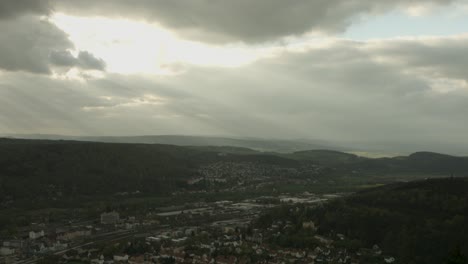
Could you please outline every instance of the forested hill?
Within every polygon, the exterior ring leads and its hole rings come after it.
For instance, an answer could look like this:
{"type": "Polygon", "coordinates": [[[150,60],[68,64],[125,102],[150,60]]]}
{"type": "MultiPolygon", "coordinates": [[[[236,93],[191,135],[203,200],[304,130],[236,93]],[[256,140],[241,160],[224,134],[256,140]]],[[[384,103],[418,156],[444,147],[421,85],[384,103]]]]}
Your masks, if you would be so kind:
{"type": "Polygon", "coordinates": [[[330,166],[336,166],[363,171],[374,172],[384,172],[388,173],[397,172],[413,172],[435,174],[444,174],[448,176],[452,174],[457,174],[457,176],[468,176],[468,157],[460,157],[430,152],[417,152],[407,156],[401,156],[389,158],[368,158],[362,157],[352,154],[328,150],[311,150],[295,152],[286,157],[301,160],[308,160],[320,164],[330,166]]]}
{"type": "Polygon", "coordinates": [[[347,162],[341,164],[346,166],[346,168],[372,173],[383,174],[381,173],[393,174],[397,173],[437,175],[442,176],[468,176],[468,157],[459,157],[429,152],[418,152],[407,156],[388,158],[369,159],[363,158],[356,158],[348,159],[347,162]]]}
{"type": "Polygon", "coordinates": [[[376,244],[382,247],[384,251],[397,257],[399,263],[445,263],[450,252],[459,246],[464,254],[468,256],[468,178],[445,178],[395,184],[360,192],[345,199],[334,202],[313,213],[321,232],[327,233],[331,231],[344,234],[354,241],[356,245],[371,247],[376,244]]]}
{"type": "Polygon", "coordinates": [[[231,147],[188,147],[154,144],[131,144],[38,140],[0,139],[0,198],[7,196],[22,197],[35,197],[59,190],[66,195],[80,195],[113,194],[119,192],[137,191],[154,194],[169,193],[182,188],[188,179],[195,177],[200,166],[222,161],[242,163],[263,164],[292,168],[313,164],[330,169],[320,171],[330,173],[322,176],[330,177],[350,174],[354,177],[378,176],[391,173],[398,174],[412,173],[422,175],[449,175],[463,176],[468,175],[468,159],[432,153],[416,153],[407,157],[376,159],[369,159],[346,153],[326,150],[317,150],[298,152],[287,154],[265,153],[243,148],[231,147]]]}
{"type": "Polygon", "coordinates": [[[221,161],[253,162],[258,163],[281,164],[294,167],[297,161],[271,155],[261,155],[254,152],[243,155],[234,153],[245,151],[234,148],[199,148],[152,144],[127,144],[66,141],[32,140],[0,139],[0,196],[29,197],[35,197],[45,194],[52,189],[59,189],[65,194],[81,194],[85,195],[104,194],[111,194],[124,191],[137,191],[156,194],[161,193],[169,193],[175,190],[196,174],[200,165],[221,161]],[[232,155],[218,155],[226,150],[232,155]]]}

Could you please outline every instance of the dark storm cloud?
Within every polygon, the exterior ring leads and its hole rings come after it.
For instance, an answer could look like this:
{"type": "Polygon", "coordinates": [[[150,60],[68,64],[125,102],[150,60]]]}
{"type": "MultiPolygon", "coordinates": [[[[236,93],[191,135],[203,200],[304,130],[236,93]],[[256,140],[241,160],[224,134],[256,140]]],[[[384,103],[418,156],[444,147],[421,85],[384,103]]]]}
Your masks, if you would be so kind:
{"type": "Polygon", "coordinates": [[[50,60],[53,65],[70,68],[75,67],[84,69],[104,70],[106,66],[105,62],[101,59],[96,57],[92,54],[86,51],[80,51],[77,57],[73,56],[70,51],[66,50],[64,51],[52,51],[50,54],[50,60]]]}
{"type": "Polygon", "coordinates": [[[37,73],[50,73],[49,62],[49,55],[52,50],[65,50],[73,47],[66,34],[51,23],[45,20],[42,20],[35,16],[22,16],[12,19],[0,21],[0,68],[10,71],[27,71],[37,73]]]}
{"type": "Polygon", "coordinates": [[[18,16],[27,15],[45,15],[49,14],[52,8],[50,0],[0,0],[0,20],[5,19],[10,19],[18,16]]]}
{"type": "Polygon", "coordinates": [[[66,50],[62,51],[52,51],[50,54],[50,60],[54,65],[68,67],[72,67],[76,65],[77,63],[77,58],[75,58],[69,50],[66,50]]]}
{"type": "Polygon", "coordinates": [[[183,37],[208,42],[227,42],[232,41],[259,42],[271,40],[286,36],[303,34],[312,30],[331,33],[342,32],[359,18],[359,15],[383,13],[396,8],[406,8],[413,5],[426,5],[430,4],[445,5],[452,3],[456,0],[391,0],[266,0],[173,0],[169,1],[163,0],[98,0],[55,0],[56,9],[72,14],[89,15],[100,15],[114,17],[141,19],[158,22],[175,31],[183,37]]]}
{"type": "Polygon", "coordinates": [[[105,62],[86,51],[80,52],[77,58],[73,58],[68,50],[74,49],[74,44],[68,39],[68,35],[46,19],[42,19],[37,16],[25,15],[5,20],[0,20],[0,70],[15,71],[25,71],[34,73],[45,74],[51,73],[51,66],[56,65],[72,67],[78,67],[84,69],[91,69],[104,70],[105,66],[105,62]]]}
{"type": "Polygon", "coordinates": [[[80,51],[78,55],[77,61],[77,65],[75,65],[84,69],[89,69],[104,70],[106,65],[104,61],[101,59],[96,57],[92,54],[86,51],[80,51]]]}

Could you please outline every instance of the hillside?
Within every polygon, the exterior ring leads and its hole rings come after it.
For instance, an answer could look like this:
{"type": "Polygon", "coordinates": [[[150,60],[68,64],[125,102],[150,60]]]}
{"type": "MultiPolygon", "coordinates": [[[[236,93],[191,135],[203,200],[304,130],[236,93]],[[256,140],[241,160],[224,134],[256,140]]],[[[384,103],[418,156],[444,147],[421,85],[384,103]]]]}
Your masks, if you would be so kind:
{"type": "Polygon", "coordinates": [[[0,170],[1,180],[0,187],[3,194],[18,197],[33,197],[55,189],[68,194],[99,194],[113,193],[125,190],[152,191],[156,192],[173,188],[178,180],[190,174],[195,165],[195,161],[205,158],[194,150],[181,149],[173,146],[157,145],[135,145],[90,143],[59,141],[36,141],[2,140],[0,150],[0,170]]]}
{"type": "MultiPolygon", "coordinates": [[[[425,152],[419,152],[403,157],[371,159],[331,150],[311,150],[287,154],[258,152],[247,148],[211,146],[187,147],[157,144],[137,144],[105,143],[72,141],[0,139],[0,202],[6,211],[14,209],[6,205],[13,201],[24,201],[25,208],[43,208],[41,204],[27,201],[44,201],[43,206],[51,206],[50,201],[63,200],[77,201],[84,197],[98,201],[99,196],[114,197],[120,193],[143,193],[148,197],[162,196],[173,197],[171,193],[186,190],[207,191],[216,194],[222,190],[235,193],[245,200],[241,182],[259,196],[258,186],[263,186],[262,192],[270,194],[284,187],[287,192],[302,193],[320,188],[329,193],[344,190],[362,190],[354,194],[313,210],[306,209],[302,212],[295,208],[297,226],[301,227],[304,219],[313,220],[318,226],[320,235],[329,236],[344,234],[347,240],[339,242],[351,250],[362,247],[369,248],[377,244],[388,254],[397,258],[399,263],[443,263],[452,249],[459,245],[463,253],[468,255],[468,180],[464,178],[449,178],[390,184],[377,188],[365,189],[371,186],[394,182],[397,178],[386,178],[387,174],[400,175],[399,179],[407,180],[409,175],[416,175],[420,178],[429,178],[438,175],[468,176],[468,158],[425,152]],[[211,182],[188,186],[188,182],[205,178],[213,177],[211,182]],[[236,191],[229,189],[237,185],[236,191]]],[[[295,240],[284,237],[284,244],[295,240]]],[[[284,217],[280,214],[272,219],[284,217]]]]}
{"type": "Polygon", "coordinates": [[[354,240],[354,243],[362,246],[371,247],[375,244],[379,245],[384,251],[397,257],[399,263],[444,263],[449,253],[459,245],[464,254],[468,256],[468,178],[449,178],[447,179],[437,179],[395,184],[360,192],[345,199],[334,202],[309,214],[319,226],[319,232],[324,234],[341,233],[354,240]]]}
{"type": "Polygon", "coordinates": [[[167,145],[149,144],[121,144],[68,141],[24,140],[0,139],[0,196],[33,197],[45,195],[49,192],[59,191],[65,194],[93,195],[100,194],[111,194],[123,191],[137,191],[156,194],[166,194],[177,189],[185,184],[186,180],[194,176],[201,165],[222,161],[250,162],[272,164],[285,164],[292,167],[298,162],[276,156],[255,154],[245,155],[234,154],[224,155],[217,154],[227,149],[220,149],[190,148],[167,145]]]}
{"type": "Polygon", "coordinates": [[[378,158],[374,159],[358,157],[360,158],[344,159],[340,166],[346,168],[349,170],[355,170],[367,174],[384,175],[407,174],[415,174],[431,176],[435,175],[448,177],[452,176],[463,177],[468,176],[468,157],[460,157],[428,152],[418,152],[407,156],[402,156],[390,158],[378,158]]]}
{"type": "MultiPolygon", "coordinates": [[[[300,176],[305,181],[311,180],[325,182],[331,187],[348,186],[351,179],[356,186],[365,184],[367,177],[373,177],[373,184],[381,183],[378,177],[389,175],[416,175],[420,178],[436,176],[464,176],[468,174],[468,159],[432,153],[416,153],[406,157],[371,159],[341,152],[326,150],[314,150],[297,152],[290,154],[266,153],[238,147],[189,147],[155,144],[128,144],[69,141],[0,139],[0,194],[2,199],[10,196],[18,198],[46,196],[50,193],[61,193],[65,195],[100,195],[138,191],[156,195],[166,194],[185,188],[188,179],[200,177],[199,170],[202,166],[222,163],[219,168],[231,170],[235,168],[227,163],[242,163],[242,170],[248,167],[251,172],[244,175],[254,177],[260,173],[266,173],[265,168],[255,164],[267,164],[271,167],[299,169],[304,173],[289,173],[285,170],[280,174],[283,179],[300,176]]],[[[228,174],[239,174],[230,170],[228,174]]],[[[398,180],[405,180],[404,176],[400,176],[398,180]]],[[[227,174],[221,171],[217,174],[227,174]]]]}

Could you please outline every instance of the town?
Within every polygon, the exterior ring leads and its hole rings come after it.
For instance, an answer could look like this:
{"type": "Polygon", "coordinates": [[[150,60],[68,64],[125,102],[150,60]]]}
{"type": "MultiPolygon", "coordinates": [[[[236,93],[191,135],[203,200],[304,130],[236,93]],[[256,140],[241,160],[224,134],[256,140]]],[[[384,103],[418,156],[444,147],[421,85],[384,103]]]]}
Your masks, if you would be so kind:
{"type": "Polygon", "coordinates": [[[68,223],[50,225],[43,223],[33,223],[22,231],[18,236],[2,239],[0,263],[161,263],[251,263],[255,262],[274,263],[328,263],[332,261],[339,263],[355,263],[363,254],[379,257],[387,263],[395,262],[392,257],[384,257],[377,244],[373,249],[362,249],[356,254],[352,254],[344,247],[335,246],[335,242],[346,239],[340,234],[329,237],[315,235],[316,225],[311,221],[303,221],[300,228],[311,233],[318,245],[307,249],[297,249],[292,246],[282,248],[269,242],[281,234],[287,234],[292,225],[290,221],[275,220],[268,228],[257,228],[255,224],[261,214],[275,207],[300,205],[313,208],[342,195],[338,194],[319,195],[307,193],[300,194],[282,194],[276,197],[259,197],[238,202],[226,201],[188,203],[183,205],[157,208],[142,215],[128,215],[124,212],[113,211],[102,212],[97,219],[77,220],[70,219],[68,223]]]}

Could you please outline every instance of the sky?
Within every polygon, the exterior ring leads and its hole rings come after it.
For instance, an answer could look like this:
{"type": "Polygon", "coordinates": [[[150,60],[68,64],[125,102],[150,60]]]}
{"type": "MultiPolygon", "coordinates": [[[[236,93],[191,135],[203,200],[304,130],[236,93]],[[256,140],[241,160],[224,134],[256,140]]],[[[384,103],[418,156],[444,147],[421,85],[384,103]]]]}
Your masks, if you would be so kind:
{"type": "Polygon", "coordinates": [[[443,145],[460,145],[468,140],[468,0],[205,0],[1,0],[0,8],[0,134],[114,135],[159,135],[163,134],[208,135],[289,139],[316,139],[340,142],[387,142],[426,144],[428,150],[443,145]]]}

